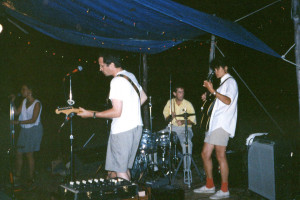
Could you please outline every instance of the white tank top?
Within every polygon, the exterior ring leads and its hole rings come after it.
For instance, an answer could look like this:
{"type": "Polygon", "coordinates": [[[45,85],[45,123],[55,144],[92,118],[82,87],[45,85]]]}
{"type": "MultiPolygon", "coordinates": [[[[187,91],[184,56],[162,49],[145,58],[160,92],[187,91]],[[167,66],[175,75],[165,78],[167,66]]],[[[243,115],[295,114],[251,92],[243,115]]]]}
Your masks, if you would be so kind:
{"type": "Polygon", "coordinates": [[[42,106],[39,100],[35,100],[27,109],[26,106],[27,99],[25,98],[23,101],[22,106],[21,113],[19,117],[19,121],[23,121],[32,119],[34,108],[36,103],[39,102],[40,104],[40,111],[37,119],[34,123],[28,124],[21,124],[19,125],[23,128],[30,128],[34,126],[37,126],[40,122],[40,117],[42,109],[42,106]]]}

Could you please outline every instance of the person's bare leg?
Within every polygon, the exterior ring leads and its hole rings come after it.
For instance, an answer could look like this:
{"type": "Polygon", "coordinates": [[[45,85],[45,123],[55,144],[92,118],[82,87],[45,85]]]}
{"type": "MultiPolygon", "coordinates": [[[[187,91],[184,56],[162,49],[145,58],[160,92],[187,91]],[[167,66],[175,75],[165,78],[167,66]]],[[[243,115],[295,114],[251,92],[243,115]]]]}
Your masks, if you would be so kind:
{"type": "Polygon", "coordinates": [[[23,153],[17,152],[16,155],[16,176],[19,177],[21,176],[21,172],[23,163],[23,153]]]}
{"type": "Polygon", "coordinates": [[[129,178],[129,180],[131,180],[131,176],[130,171],[128,168],[127,172],[126,172],[129,178]]]}
{"type": "Polygon", "coordinates": [[[113,171],[108,171],[107,179],[112,179],[117,177],[117,173],[113,171]]]}
{"type": "Polygon", "coordinates": [[[27,161],[28,161],[29,171],[29,178],[31,181],[34,177],[35,163],[33,152],[28,152],[30,153],[26,153],[27,161]]]}
{"type": "Polygon", "coordinates": [[[228,181],[229,169],[227,160],[226,155],[226,146],[216,146],[216,155],[218,162],[220,166],[221,176],[222,182],[228,183],[228,181]]]}
{"type": "Polygon", "coordinates": [[[119,177],[127,180],[130,181],[130,179],[127,173],[128,172],[117,172],[117,177],[119,177]]]}
{"type": "Polygon", "coordinates": [[[205,142],[201,154],[204,166],[205,174],[206,172],[206,177],[212,179],[213,177],[212,171],[213,167],[211,155],[214,148],[214,145],[210,144],[209,144],[205,142]]]}

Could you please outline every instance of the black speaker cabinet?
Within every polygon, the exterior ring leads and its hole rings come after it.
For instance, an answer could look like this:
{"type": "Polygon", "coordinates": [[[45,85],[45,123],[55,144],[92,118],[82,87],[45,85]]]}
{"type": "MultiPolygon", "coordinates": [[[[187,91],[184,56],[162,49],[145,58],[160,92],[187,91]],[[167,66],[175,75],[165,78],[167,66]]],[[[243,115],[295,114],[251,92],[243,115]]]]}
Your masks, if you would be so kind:
{"type": "Polygon", "coordinates": [[[280,199],[289,199],[289,194],[291,182],[289,181],[292,179],[291,174],[291,163],[289,153],[289,148],[284,145],[277,142],[266,140],[257,140],[253,142],[248,151],[248,189],[266,198],[271,200],[280,199]]]}

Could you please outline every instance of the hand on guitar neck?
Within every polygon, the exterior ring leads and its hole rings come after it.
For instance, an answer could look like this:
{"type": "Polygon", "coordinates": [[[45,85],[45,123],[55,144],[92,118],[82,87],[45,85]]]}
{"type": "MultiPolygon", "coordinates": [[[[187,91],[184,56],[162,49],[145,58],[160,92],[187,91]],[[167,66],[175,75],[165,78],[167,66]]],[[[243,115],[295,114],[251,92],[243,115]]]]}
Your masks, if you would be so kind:
{"type": "Polygon", "coordinates": [[[212,94],[216,92],[213,87],[213,86],[212,82],[208,81],[205,80],[203,84],[203,87],[207,88],[208,92],[210,92],[212,94]]]}

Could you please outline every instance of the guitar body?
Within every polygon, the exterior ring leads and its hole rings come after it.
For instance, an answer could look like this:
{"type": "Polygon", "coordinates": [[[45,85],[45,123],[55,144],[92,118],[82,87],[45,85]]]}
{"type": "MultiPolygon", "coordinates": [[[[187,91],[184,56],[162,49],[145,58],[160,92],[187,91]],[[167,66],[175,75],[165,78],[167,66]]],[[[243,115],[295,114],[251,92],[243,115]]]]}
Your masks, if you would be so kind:
{"type": "Polygon", "coordinates": [[[212,95],[210,94],[206,100],[201,107],[200,118],[200,129],[206,131],[204,132],[208,131],[209,127],[210,120],[216,98],[212,95]]]}
{"type": "Polygon", "coordinates": [[[59,107],[55,110],[56,114],[64,113],[64,114],[68,115],[72,113],[80,113],[79,108],[74,108],[71,106],[67,106],[69,107],[59,107]]]}

